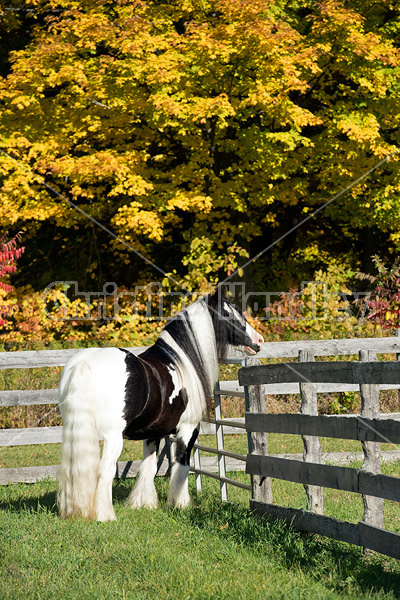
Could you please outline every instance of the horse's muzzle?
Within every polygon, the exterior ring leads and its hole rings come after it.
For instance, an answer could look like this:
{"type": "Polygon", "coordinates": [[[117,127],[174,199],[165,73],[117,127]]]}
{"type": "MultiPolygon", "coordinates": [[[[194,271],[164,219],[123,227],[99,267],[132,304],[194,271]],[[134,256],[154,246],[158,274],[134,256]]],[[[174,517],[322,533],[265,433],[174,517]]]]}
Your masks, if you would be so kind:
{"type": "Polygon", "coordinates": [[[252,343],[248,346],[246,347],[246,351],[251,355],[258,353],[261,349],[264,342],[264,340],[262,336],[256,332],[255,331],[252,337],[252,343]]]}

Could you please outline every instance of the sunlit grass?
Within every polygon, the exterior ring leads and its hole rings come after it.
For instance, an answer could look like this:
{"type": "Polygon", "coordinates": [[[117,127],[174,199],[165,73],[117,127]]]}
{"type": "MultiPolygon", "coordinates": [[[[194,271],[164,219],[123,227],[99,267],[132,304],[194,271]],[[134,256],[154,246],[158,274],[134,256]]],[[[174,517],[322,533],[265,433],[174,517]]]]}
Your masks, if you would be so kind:
{"type": "Polygon", "coordinates": [[[0,488],[0,547],[3,559],[0,563],[0,597],[15,600],[21,598],[51,600],[55,598],[106,600],[121,598],[155,600],[215,600],[233,599],[250,600],[304,600],[373,598],[392,600],[400,597],[400,563],[378,555],[363,556],[361,549],[313,535],[297,532],[279,522],[271,523],[252,515],[240,502],[241,490],[230,490],[232,503],[221,503],[218,497],[218,482],[205,479],[203,493],[196,494],[192,476],[190,482],[193,504],[187,511],[168,510],[165,505],[168,481],[160,477],[156,482],[160,500],[159,509],[133,511],[123,505],[131,486],[131,481],[116,482],[114,486],[114,501],[118,521],[106,524],[92,523],[81,520],[63,521],[56,515],[55,502],[56,481],[30,485],[12,485],[0,488]]]}

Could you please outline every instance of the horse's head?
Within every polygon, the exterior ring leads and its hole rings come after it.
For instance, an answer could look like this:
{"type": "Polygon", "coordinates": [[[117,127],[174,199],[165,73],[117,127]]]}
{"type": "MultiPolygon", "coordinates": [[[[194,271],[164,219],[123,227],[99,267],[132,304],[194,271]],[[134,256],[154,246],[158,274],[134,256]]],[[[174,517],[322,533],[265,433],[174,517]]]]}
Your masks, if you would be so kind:
{"type": "Polygon", "coordinates": [[[218,354],[218,358],[222,359],[226,357],[230,347],[246,355],[253,355],[260,351],[264,340],[262,336],[253,329],[244,316],[235,305],[228,301],[226,297],[226,289],[220,286],[215,293],[207,297],[207,303],[213,323],[215,332],[218,354]]]}

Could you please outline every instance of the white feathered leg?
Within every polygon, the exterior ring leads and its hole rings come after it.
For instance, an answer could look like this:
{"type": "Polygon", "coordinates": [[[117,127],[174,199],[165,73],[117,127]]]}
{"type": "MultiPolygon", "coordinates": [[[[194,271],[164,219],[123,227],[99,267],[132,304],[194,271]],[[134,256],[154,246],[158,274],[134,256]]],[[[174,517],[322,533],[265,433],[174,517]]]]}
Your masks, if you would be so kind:
{"type": "Polygon", "coordinates": [[[168,498],[168,503],[171,507],[184,508],[190,505],[190,498],[188,486],[188,478],[190,466],[190,454],[198,435],[198,430],[195,425],[187,424],[178,425],[174,462],[172,467],[171,474],[168,498]]]}
{"type": "Polygon", "coordinates": [[[112,485],[116,470],[116,463],[121,453],[123,445],[123,440],[121,431],[117,431],[105,437],[103,452],[99,467],[98,481],[95,499],[95,505],[96,519],[103,522],[107,521],[111,521],[116,519],[112,501],[112,485]]]}
{"type": "Polygon", "coordinates": [[[154,483],[154,478],[157,471],[157,459],[158,441],[150,440],[143,440],[143,459],[139,469],[135,485],[127,499],[126,503],[133,508],[147,507],[148,508],[156,508],[158,505],[158,498],[154,483]]]}

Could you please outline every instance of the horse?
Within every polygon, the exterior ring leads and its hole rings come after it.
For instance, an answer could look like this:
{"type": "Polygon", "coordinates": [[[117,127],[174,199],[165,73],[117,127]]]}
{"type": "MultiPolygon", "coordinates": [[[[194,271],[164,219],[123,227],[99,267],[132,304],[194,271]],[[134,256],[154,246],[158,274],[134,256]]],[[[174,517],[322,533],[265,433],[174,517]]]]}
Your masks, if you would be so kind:
{"type": "Polygon", "coordinates": [[[233,348],[242,356],[255,355],[261,348],[264,338],[252,328],[243,315],[226,297],[226,291],[217,288],[216,292],[199,299],[179,313],[167,323],[154,344],[137,356],[123,348],[90,348],[82,350],[72,357],[62,372],[59,388],[59,401],[63,422],[63,436],[57,500],[61,518],[78,517],[101,521],[111,521],[116,519],[112,501],[112,484],[124,439],[143,440],[143,457],[135,484],[126,501],[132,508],[157,508],[158,501],[154,480],[157,470],[157,456],[160,440],[169,435],[176,435],[167,503],[170,507],[186,508],[190,503],[188,479],[191,452],[198,436],[201,418],[210,411],[213,390],[218,379],[219,365],[233,348]],[[104,442],[101,456],[99,441],[102,437],[104,442]]]}

